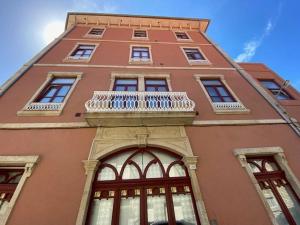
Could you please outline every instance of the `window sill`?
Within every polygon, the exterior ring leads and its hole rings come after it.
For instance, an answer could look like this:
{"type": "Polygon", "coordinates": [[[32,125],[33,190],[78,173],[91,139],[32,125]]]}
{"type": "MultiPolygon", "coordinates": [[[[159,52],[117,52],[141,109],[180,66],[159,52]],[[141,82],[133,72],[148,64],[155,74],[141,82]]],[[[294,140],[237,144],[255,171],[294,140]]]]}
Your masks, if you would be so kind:
{"type": "Polygon", "coordinates": [[[132,37],[132,40],[149,40],[149,38],[147,37],[132,37]]]}
{"type": "Polygon", "coordinates": [[[103,37],[103,33],[102,35],[96,35],[86,34],[88,35],[84,35],[84,38],[88,38],[101,39],[103,37]]]}
{"type": "Polygon", "coordinates": [[[245,107],[242,103],[238,102],[219,102],[217,103],[212,103],[212,105],[213,109],[216,114],[246,114],[250,113],[250,110],[245,107]]]}
{"type": "Polygon", "coordinates": [[[25,106],[23,110],[18,111],[17,114],[19,116],[59,116],[62,112],[63,107],[63,103],[30,103],[29,105],[25,106]]]}
{"type": "Polygon", "coordinates": [[[211,65],[211,63],[207,60],[188,60],[189,64],[192,65],[211,65]]]}
{"type": "Polygon", "coordinates": [[[130,59],[129,64],[153,64],[153,61],[151,60],[134,60],[130,59]]]}
{"type": "Polygon", "coordinates": [[[180,42],[193,42],[193,40],[191,39],[177,39],[179,38],[175,39],[180,42]]]}
{"type": "Polygon", "coordinates": [[[63,58],[63,62],[83,62],[87,63],[90,62],[91,58],[91,57],[87,59],[85,58],[78,58],[68,57],[64,59],[63,58]]]}

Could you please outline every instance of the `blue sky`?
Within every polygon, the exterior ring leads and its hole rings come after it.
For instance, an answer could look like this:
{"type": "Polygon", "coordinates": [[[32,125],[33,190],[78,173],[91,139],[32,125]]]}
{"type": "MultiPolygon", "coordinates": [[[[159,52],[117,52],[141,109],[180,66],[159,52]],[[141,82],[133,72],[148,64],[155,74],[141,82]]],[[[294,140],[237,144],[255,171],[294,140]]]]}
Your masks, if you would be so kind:
{"type": "Polygon", "coordinates": [[[212,19],[207,34],[235,60],[247,62],[263,62],[284,78],[290,80],[293,86],[300,90],[300,73],[299,69],[300,59],[300,1],[296,0],[180,0],[46,0],[13,0],[7,1],[1,0],[0,11],[0,22],[2,50],[0,57],[0,85],[6,80],[25,63],[46,45],[45,30],[53,22],[62,28],[68,11],[117,13],[170,16],[205,18],[212,19]]]}

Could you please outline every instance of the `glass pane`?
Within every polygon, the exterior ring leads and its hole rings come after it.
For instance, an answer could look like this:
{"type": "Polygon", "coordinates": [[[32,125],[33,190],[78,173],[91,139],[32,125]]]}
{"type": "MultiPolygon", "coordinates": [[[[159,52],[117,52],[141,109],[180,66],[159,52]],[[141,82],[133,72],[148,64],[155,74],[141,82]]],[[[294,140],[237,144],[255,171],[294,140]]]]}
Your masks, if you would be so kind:
{"type": "Polygon", "coordinates": [[[140,153],[136,155],[131,159],[138,164],[142,171],[143,173],[145,169],[145,168],[149,163],[150,161],[154,159],[155,158],[148,153],[140,153]]]}
{"type": "Polygon", "coordinates": [[[121,169],[124,163],[128,158],[132,153],[133,155],[133,151],[127,151],[129,152],[125,152],[117,155],[116,156],[109,159],[104,162],[107,163],[113,166],[117,169],[118,173],[120,174],[121,169]]]}
{"type": "Polygon", "coordinates": [[[126,165],[125,169],[124,170],[122,178],[125,179],[138,179],[140,178],[137,168],[133,165],[128,165],[130,164],[126,165]]]}
{"type": "Polygon", "coordinates": [[[95,46],[96,45],[79,45],[78,49],[89,49],[93,50],[95,46]]]}
{"type": "Polygon", "coordinates": [[[217,89],[219,92],[221,96],[229,96],[229,95],[227,91],[224,87],[217,87],[217,89]]]}
{"type": "Polygon", "coordinates": [[[179,223],[192,225],[192,224],[196,225],[196,217],[195,217],[193,205],[191,195],[189,194],[173,194],[172,197],[173,199],[174,211],[176,222],[177,223],[178,222],[179,223]]]}
{"type": "Polygon", "coordinates": [[[286,219],[285,215],[284,215],[280,206],[272,191],[269,189],[263,189],[262,191],[264,196],[267,201],[268,205],[269,205],[271,210],[273,213],[276,220],[279,225],[285,225],[289,224],[287,220],[286,219]]]}
{"type": "Polygon", "coordinates": [[[165,196],[147,196],[147,210],[148,224],[168,224],[167,208],[165,196]]]}
{"type": "Polygon", "coordinates": [[[45,96],[46,97],[53,97],[54,93],[57,91],[57,87],[50,87],[50,88],[47,92],[45,96]]]}
{"type": "Polygon", "coordinates": [[[52,102],[55,103],[59,103],[63,102],[64,98],[65,97],[55,97],[52,102]]]}
{"type": "Polygon", "coordinates": [[[155,91],[155,88],[153,87],[148,87],[150,86],[146,87],[146,91],[153,92],[155,91]]]}
{"type": "Polygon", "coordinates": [[[221,98],[219,97],[211,97],[211,100],[214,102],[223,102],[221,98]]]}
{"type": "Polygon", "coordinates": [[[300,205],[293,192],[290,188],[289,186],[279,186],[281,187],[276,186],[276,187],[282,198],[284,202],[296,223],[296,224],[300,224],[300,205]]]}
{"type": "Polygon", "coordinates": [[[166,85],[166,80],[146,80],[146,82],[145,80],[146,84],[150,85],[154,85],[152,84],[157,85],[166,85]]]}
{"type": "Polygon", "coordinates": [[[137,84],[137,80],[135,79],[117,79],[116,82],[116,84],[129,85],[136,85],[137,84]]]}
{"type": "Polygon", "coordinates": [[[75,80],[75,78],[56,78],[50,83],[55,84],[73,84],[75,80]]]}
{"type": "Polygon", "coordinates": [[[69,91],[71,87],[72,86],[65,86],[61,87],[61,88],[58,93],[57,95],[60,96],[66,96],[69,91]]]}
{"type": "Polygon", "coordinates": [[[273,162],[266,162],[265,165],[266,170],[269,171],[274,171],[279,170],[279,169],[275,163],[273,162]]]}
{"type": "Polygon", "coordinates": [[[248,164],[250,167],[253,173],[261,172],[260,171],[260,170],[255,164],[249,163],[248,164]]]}
{"type": "Polygon", "coordinates": [[[90,225],[111,225],[112,218],[113,204],[113,199],[111,198],[107,198],[109,199],[104,199],[98,200],[100,199],[94,199],[92,203],[91,212],[90,225]]]}
{"type": "Polygon", "coordinates": [[[217,92],[216,91],[213,87],[206,87],[206,89],[209,95],[210,96],[215,97],[213,96],[218,96],[217,92]]]}
{"type": "Polygon", "coordinates": [[[174,157],[173,155],[167,154],[167,153],[155,150],[152,151],[161,162],[165,170],[166,171],[169,165],[173,162],[177,160],[179,158],[174,157]]]}
{"type": "Polygon", "coordinates": [[[44,103],[49,103],[51,99],[52,98],[45,98],[47,97],[40,99],[39,102],[44,103]]]}
{"type": "Polygon", "coordinates": [[[128,198],[123,198],[121,199],[120,210],[120,214],[119,225],[140,225],[140,199],[137,197],[130,197],[128,198]]]}
{"type": "Polygon", "coordinates": [[[183,166],[179,165],[180,164],[176,164],[172,166],[169,172],[169,176],[172,177],[181,177],[186,176],[185,170],[184,170],[183,166]]]}
{"type": "Polygon", "coordinates": [[[204,59],[202,55],[199,53],[194,53],[194,56],[196,60],[203,60],[204,59]]]}
{"type": "Polygon", "coordinates": [[[163,174],[160,167],[158,163],[154,163],[156,164],[151,164],[151,165],[148,169],[146,176],[146,178],[159,178],[163,177],[163,174]]]}
{"type": "Polygon", "coordinates": [[[279,89],[280,88],[277,83],[276,83],[273,81],[261,81],[261,83],[265,88],[270,89],[279,89]]]}
{"type": "Polygon", "coordinates": [[[10,183],[14,183],[13,184],[19,183],[19,182],[21,178],[23,173],[20,174],[19,170],[18,172],[10,172],[9,175],[10,178],[14,177],[16,177],[12,179],[8,182],[10,183]],[[19,176],[16,176],[17,175],[19,176]]]}
{"type": "Polygon", "coordinates": [[[127,91],[137,91],[137,87],[135,86],[128,86],[127,91]]]}
{"type": "Polygon", "coordinates": [[[158,86],[158,91],[162,92],[166,92],[167,90],[167,88],[163,86],[159,87],[158,86]]]}
{"type": "Polygon", "coordinates": [[[115,89],[115,91],[125,91],[125,86],[116,86],[115,89]]]}
{"type": "Polygon", "coordinates": [[[226,102],[235,102],[235,100],[231,97],[223,97],[225,103],[226,102]]]}
{"type": "Polygon", "coordinates": [[[105,167],[103,168],[102,168],[98,175],[97,180],[100,181],[111,180],[115,180],[116,178],[114,171],[110,168],[109,167],[105,167]]]}
{"type": "Polygon", "coordinates": [[[222,83],[218,80],[202,80],[200,81],[204,84],[202,85],[222,85],[222,83]]]}

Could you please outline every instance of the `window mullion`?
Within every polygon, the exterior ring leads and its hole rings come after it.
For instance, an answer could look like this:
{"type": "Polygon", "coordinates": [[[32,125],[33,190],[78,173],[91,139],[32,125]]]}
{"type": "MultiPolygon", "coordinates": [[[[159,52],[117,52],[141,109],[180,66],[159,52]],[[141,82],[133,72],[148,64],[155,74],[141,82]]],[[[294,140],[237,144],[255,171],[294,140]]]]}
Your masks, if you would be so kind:
{"type": "Polygon", "coordinates": [[[270,185],[270,187],[280,206],[286,218],[290,224],[291,225],[297,225],[294,220],[292,216],[289,211],[289,210],[286,206],[280,194],[276,188],[276,187],[272,181],[272,180],[269,179],[267,180],[270,185]]]}
{"type": "Polygon", "coordinates": [[[140,224],[143,225],[147,225],[148,223],[147,224],[148,219],[147,214],[147,201],[146,188],[141,188],[140,191],[140,224]]]}
{"type": "Polygon", "coordinates": [[[119,190],[115,190],[115,193],[113,206],[112,219],[112,223],[110,224],[115,225],[119,225],[120,208],[121,194],[121,190],[117,189],[119,190]]]}
{"type": "Polygon", "coordinates": [[[165,188],[166,194],[165,192],[166,198],[167,210],[168,214],[168,218],[169,224],[176,224],[176,221],[174,211],[174,206],[172,197],[171,186],[166,186],[165,188]]]}

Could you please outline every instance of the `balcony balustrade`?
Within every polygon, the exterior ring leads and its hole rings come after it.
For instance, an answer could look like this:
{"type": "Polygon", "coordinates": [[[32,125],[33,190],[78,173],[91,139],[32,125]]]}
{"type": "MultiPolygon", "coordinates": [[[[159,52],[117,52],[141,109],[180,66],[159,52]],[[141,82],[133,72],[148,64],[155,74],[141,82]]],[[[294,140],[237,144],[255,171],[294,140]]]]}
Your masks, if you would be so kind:
{"type": "Polygon", "coordinates": [[[189,124],[195,116],[194,107],[195,109],[195,103],[189,98],[185,92],[137,92],[115,91],[95,91],[93,97],[86,102],[85,106],[87,111],[86,118],[89,123],[101,125],[106,124],[110,125],[113,123],[127,122],[137,125],[152,123],[157,124],[163,123],[180,124],[186,124],[188,119],[189,124]],[[116,120],[120,118],[120,122],[116,120]]]}

